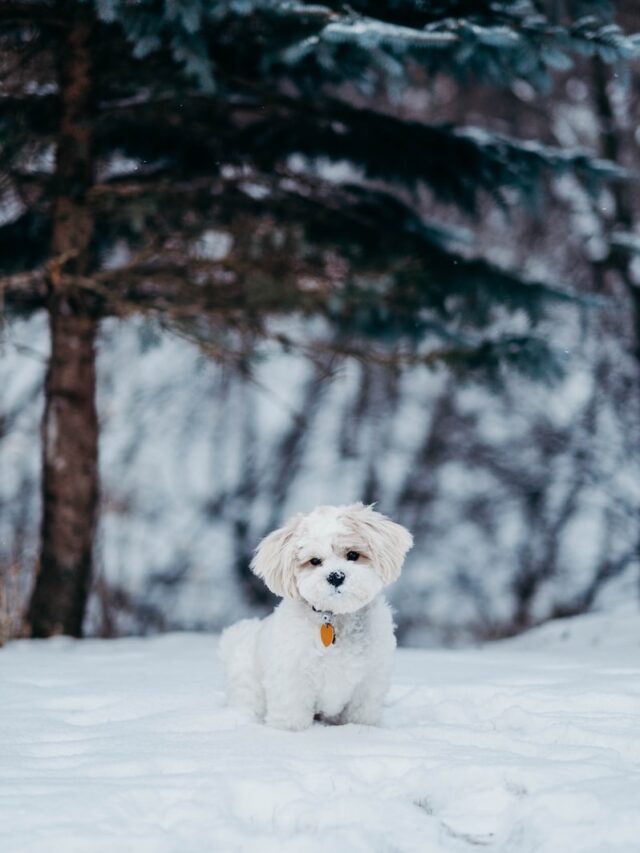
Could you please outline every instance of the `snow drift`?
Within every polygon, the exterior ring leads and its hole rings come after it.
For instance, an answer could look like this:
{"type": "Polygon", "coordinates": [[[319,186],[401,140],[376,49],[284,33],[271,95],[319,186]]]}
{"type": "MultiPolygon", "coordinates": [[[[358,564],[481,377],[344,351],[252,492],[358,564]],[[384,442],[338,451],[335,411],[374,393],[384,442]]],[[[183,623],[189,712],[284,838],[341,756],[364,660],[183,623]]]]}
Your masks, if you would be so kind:
{"type": "Polygon", "coordinates": [[[153,640],[18,642],[0,651],[3,718],[0,736],[0,849],[9,853],[121,853],[201,853],[209,851],[388,853],[485,850],[525,853],[632,853],[640,837],[640,640],[637,613],[630,608],[607,616],[595,615],[549,625],[519,639],[476,649],[452,651],[399,650],[382,728],[315,726],[303,734],[270,730],[225,705],[214,636],[173,634],[153,640]]]}

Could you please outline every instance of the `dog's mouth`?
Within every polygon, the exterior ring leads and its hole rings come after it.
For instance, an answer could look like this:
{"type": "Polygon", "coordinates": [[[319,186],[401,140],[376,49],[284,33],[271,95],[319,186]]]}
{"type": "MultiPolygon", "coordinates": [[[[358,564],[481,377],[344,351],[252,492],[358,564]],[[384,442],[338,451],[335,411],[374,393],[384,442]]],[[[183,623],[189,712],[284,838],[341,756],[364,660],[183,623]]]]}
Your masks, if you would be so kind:
{"type": "Polygon", "coordinates": [[[319,613],[327,612],[339,614],[347,614],[354,613],[366,606],[370,602],[357,599],[351,596],[343,594],[342,591],[336,590],[328,593],[319,600],[312,601],[301,595],[301,598],[314,612],[319,613]]]}

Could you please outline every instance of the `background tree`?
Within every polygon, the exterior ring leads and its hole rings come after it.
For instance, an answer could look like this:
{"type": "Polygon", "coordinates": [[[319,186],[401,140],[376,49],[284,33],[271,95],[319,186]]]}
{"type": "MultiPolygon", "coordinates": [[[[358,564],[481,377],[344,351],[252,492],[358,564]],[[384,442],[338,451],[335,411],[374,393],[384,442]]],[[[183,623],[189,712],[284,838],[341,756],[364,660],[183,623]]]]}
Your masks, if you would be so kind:
{"type": "Polygon", "coordinates": [[[178,332],[195,338],[213,355],[232,360],[243,371],[256,338],[271,337],[320,359],[334,351],[380,363],[445,364],[458,371],[482,371],[496,378],[505,363],[539,378],[557,370],[549,345],[534,332],[547,304],[573,301],[567,290],[499,265],[466,235],[431,218],[438,204],[452,205],[467,216],[483,212],[488,200],[505,208],[541,204],[548,175],[570,173],[588,184],[616,176],[615,167],[584,152],[511,139],[488,129],[435,122],[409,98],[442,76],[502,85],[521,80],[543,89],[574,52],[597,53],[603,62],[621,62],[638,53],[638,42],[611,23],[608,3],[573,4],[572,12],[551,18],[536,4],[451,3],[357,3],[346,13],[341,6],[271,2],[158,4],[128,3],[0,4],[5,81],[1,105],[5,204],[14,208],[0,231],[5,256],[3,294],[8,311],[28,311],[47,306],[52,340],[43,426],[43,516],[40,566],[29,613],[32,634],[80,633],[91,574],[98,491],[95,395],[95,339],[101,317],[138,311],[156,314],[178,332]],[[325,318],[333,330],[330,339],[300,340],[272,326],[271,318],[296,312],[325,318]],[[340,180],[326,166],[337,160],[349,163],[340,180]],[[221,250],[219,230],[231,241],[232,251],[221,250]],[[600,15],[580,18],[586,7],[600,15]]]}

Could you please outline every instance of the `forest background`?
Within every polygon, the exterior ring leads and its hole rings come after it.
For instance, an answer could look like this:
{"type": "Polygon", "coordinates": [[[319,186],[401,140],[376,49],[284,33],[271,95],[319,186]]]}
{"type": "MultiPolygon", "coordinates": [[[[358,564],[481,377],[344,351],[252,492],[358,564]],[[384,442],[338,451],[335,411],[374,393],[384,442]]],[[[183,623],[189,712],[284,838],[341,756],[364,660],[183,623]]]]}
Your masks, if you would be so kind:
{"type": "Polygon", "coordinates": [[[640,12],[636,3],[458,0],[308,4],[263,2],[108,2],[0,2],[0,299],[0,636],[116,635],[184,629],[217,630],[241,615],[266,612],[274,602],[247,569],[256,542],[291,513],[322,503],[371,502],[413,531],[416,545],[392,597],[402,643],[452,643],[510,635],[539,622],[638,597],[640,549],[640,197],[638,193],[640,12]]]}

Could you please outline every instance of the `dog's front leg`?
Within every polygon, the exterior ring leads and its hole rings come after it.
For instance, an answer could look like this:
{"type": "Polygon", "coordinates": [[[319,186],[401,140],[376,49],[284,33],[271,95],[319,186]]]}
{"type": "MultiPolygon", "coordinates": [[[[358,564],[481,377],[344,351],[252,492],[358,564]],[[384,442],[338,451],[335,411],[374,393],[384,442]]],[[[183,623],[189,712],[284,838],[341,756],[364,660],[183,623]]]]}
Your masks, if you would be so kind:
{"type": "Polygon", "coordinates": [[[278,682],[267,687],[266,696],[266,714],[265,721],[268,726],[293,731],[300,731],[306,729],[313,723],[315,707],[315,696],[312,688],[303,681],[298,674],[283,678],[281,673],[278,682]]]}
{"type": "Polygon", "coordinates": [[[374,677],[367,678],[357,686],[350,700],[340,715],[340,722],[369,725],[377,725],[380,721],[385,697],[388,690],[389,682],[388,674],[386,670],[378,672],[374,677]]]}

